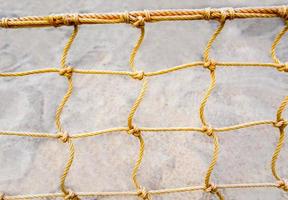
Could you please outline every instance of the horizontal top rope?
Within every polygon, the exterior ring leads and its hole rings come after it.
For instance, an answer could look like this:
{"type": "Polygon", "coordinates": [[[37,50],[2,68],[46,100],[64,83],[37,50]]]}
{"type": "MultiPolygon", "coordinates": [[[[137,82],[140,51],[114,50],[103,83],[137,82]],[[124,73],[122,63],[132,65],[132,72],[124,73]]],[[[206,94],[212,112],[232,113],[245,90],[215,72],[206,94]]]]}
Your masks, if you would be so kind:
{"type": "Polygon", "coordinates": [[[214,8],[198,9],[169,10],[152,10],[136,11],[117,13],[107,13],[67,14],[59,14],[44,16],[31,16],[15,18],[2,18],[0,21],[0,27],[5,28],[21,28],[30,27],[67,26],[85,24],[103,24],[126,23],[132,24],[132,25],[137,27],[142,25],[146,22],[168,21],[183,20],[217,20],[241,18],[267,18],[280,17],[288,20],[288,8],[287,4],[282,6],[270,7],[240,8],[222,8],[218,9],[214,8]]]}

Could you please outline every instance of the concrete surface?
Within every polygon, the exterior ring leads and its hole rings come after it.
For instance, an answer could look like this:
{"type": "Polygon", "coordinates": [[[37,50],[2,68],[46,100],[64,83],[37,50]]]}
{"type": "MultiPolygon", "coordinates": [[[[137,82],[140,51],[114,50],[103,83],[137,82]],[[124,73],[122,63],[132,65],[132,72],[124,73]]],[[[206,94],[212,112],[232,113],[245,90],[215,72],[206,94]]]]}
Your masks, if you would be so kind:
{"type": "MultiPolygon", "coordinates": [[[[280,73],[276,70],[259,68],[251,69],[230,68],[217,70],[217,86],[207,104],[207,120],[215,127],[230,125],[257,120],[274,120],[277,108],[288,91],[288,74],[280,73]]],[[[210,139],[198,133],[187,134],[183,133],[146,133],[144,137],[146,144],[145,156],[139,174],[139,182],[148,189],[189,186],[202,184],[204,175],[210,159],[213,146],[210,139]]],[[[13,195],[19,194],[59,192],[59,177],[63,170],[68,154],[68,147],[53,140],[1,136],[0,141],[0,191],[13,195]]],[[[75,90],[63,113],[63,125],[68,132],[72,133],[97,130],[126,125],[126,118],[141,86],[139,82],[126,77],[79,75],[74,78],[75,90]]],[[[129,190],[134,189],[130,176],[136,157],[138,143],[136,139],[128,135],[115,133],[76,141],[76,157],[66,184],[75,191],[88,192],[92,191],[129,190]]],[[[56,108],[65,92],[67,84],[64,78],[54,74],[16,78],[0,78],[0,130],[55,132],[54,117],[56,108]]],[[[209,82],[207,69],[198,68],[184,70],[154,78],[150,78],[148,91],[135,117],[135,122],[140,126],[156,127],[167,126],[199,126],[198,108],[209,82]]],[[[219,134],[221,149],[219,161],[211,178],[216,183],[274,182],[269,166],[278,136],[277,129],[265,126],[219,134]]],[[[137,68],[146,71],[158,70],[201,59],[204,47],[216,26],[216,22],[191,21],[189,22],[167,22],[147,25],[147,32],[144,43],[136,59],[137,68]]],[[[288,2],[284,0],[242,1],[238,0],[200,1],[153,0],[141,1],[90,1],[78,0],[64,1],[0,0],[1,17],[7,16],[44,15],[55,13],[78,12],[104,12],[152,9],[257,6],[282,5],[288,2]]],[[[50,67],[58,67],[62,49],[71,31],[71,27],[56,28],[0,30],[0,72],[20,71],[50,67]]],[[[138,30],[125,25],[82,26],[69,55],[69,63],[79,68],[121,70],[128,70],[129,54],[138,36],[138,30]]],[[[272,62],[269,53],[273,39],[284,24],[278,19],[251,19],[228,22],[212,49],[211,57],[223,61],[251,61],[272,62]]],[[[288,195],[278,189],[259,189],[251,190],[227,189],[223,191],[226,198],[232,200],[278,200],[287,199],[288,195]]],[[[193,192],[152,197],[157,200],[164,199],[204,199],[208,196],[200,192],[193,192]]],[[[279,172],[283,177],[287,177],[288,149],[286,144],[281,154],[279,161],[279,172]]],[[[277,53],[283,62],[287,61],[287,35],[277,49],[277,53]]],[[[124,197],[106,199],[137,199],[124,197]]]]}

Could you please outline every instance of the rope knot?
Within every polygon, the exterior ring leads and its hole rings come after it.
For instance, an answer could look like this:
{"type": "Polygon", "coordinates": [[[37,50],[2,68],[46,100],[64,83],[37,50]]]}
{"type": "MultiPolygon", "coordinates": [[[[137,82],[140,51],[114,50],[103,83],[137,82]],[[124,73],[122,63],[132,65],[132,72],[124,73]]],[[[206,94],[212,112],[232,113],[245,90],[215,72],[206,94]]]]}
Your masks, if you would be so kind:
{"type": "Polygon", "coordinates": [[[206,8],[204,13],[203,14],[204,19],[206,20],[210,20],[211,18],[211,8],[209,7],[207,8],[206,8]]]}
{"type": "Polygon", "coordinates": [[[220,20],[219,18],[220,22],[224,23],[226,20],[229,14],[226,9],[221,9],[220,14],[220,20]]]}
{"type": "Polygon", "coordinates": [[[288,19],[288,11],[287,6],[285,6],[281,7],[278,11],[278,15],[282,18],[286,20],[288,19]]]}
{"type": "Polygon", "coordinates": [[[288,125],[286,121],[282,119],[279,120],[273,123],[273,126],[279,128],[283,129],[288,125]]]}
{"type": "Polygon", "coordinates": [[[227,20],[225,19],[233,20],[235,17],[235,10],[231,7],[226,7],[228,8],[223,8],[221,12],[221,16],[223,21],[227,20]]]}
{"type": "Polygon", "coordinates": [[[65,132],[62,132],[58,134],[58,138],[64,143],[66,143],[69,139],[70,137],[68,133],[64,131],[65,132]]]}
{"type": "Polygon", "coordinates": [[[121,14],[120,19],[121,17],[122,21],[128,24],[130,24],[135,27],[138,28],[140,28],[144,26],[146,21],[147,22],[148,22],[152,20],[151,17],[150,12],[148,10],[144,10],[144,13],[141,15],[134,16],[130,13],[128,12],[124,12],[126,13],[121,14]]]}
{"type": "Polygon", "coordinates": [[[136,137],[140,137],[141,133],[141,130],[138,128],[134,126],[133,126],[126,132],[130,135],[134,135],[136,137]]]}
{"type": "Polygon", "coordinates": [[[64,200],[80,200],[80,199],[77,195],[77,194],[70,190],[69,191],[64,197],[64,200]]]}
{"type": "Polygon", "coordinates": [[[204,63],[203,67],[209,69],[210,71],[214,71],[216,68],[216,62],[213,60],[211,59],[205,62],[204,63]]]}
{"type": "Polygon", "coordinates": [[[63,16],[63,24],[66,25],[74,25],[76,26],[80,24],[79,19],[79,15],[75,13],[76,14],[71,15],[67,15],[63,16]]]}
{"type": "Polygon", "coordinates": [[[137,16],[136,18],[132,18],[135,20],[132,20],[132,26],[137,27],[135,28],[140,28],[144,26],[145,24],[145,18],[142,16],[137,16]]]}
{"type": "Polygon", "coordinates": [[[66,78],[71,78],[72,77],[73,69],[72,67],[64,67],[65,68],[61,68],[59,71],[59,75],[64,76],[68,77],[66,78]]]}
{"type": "Polygon", "coordinates": [[[61,26],[59,25],[61,24],[63,20],[62,21],[62,16],[52,15],[54,14],[50,15],[49,15],[47,19],[48,23],[55,27],[61,26]]]}
{"type": "Polygon", "coordinates": [[[149,192],[144,188],[146,187],[141,187],[137,192],[137,196],[143,199],[144,200],[151,200],[151,196],[149,192]]]}
{"type": "Polygon", "coordinates": [[[206,135],[210,137],[211,136],[212,136],[214,131],[212,127],[207,126],[203,126],[202,130],[206,135]]]}
{"type": "Polygon", "coordinates": [[[5,200],[5,194],[1,192],[0,193],[0,200],[5,200]]]}
{"type": "Polygon", "coordinates": [[[145,20],[147,22],[151,22],[152,20],[151,15],[149,10],[144,10],[145,20]]]}
{"type": "Polygon", "coordinates": [[[4,28],[9,28],[8,21],[10,20],[7,18],[2,18],[1,21],[1,26],[4,28]]]}
{"type": "Polygon", "coordinates": [[[288,63],[285,63],[281,65],[277,68],[278,71],[283,72],[288,72],[288,63]]]}
{"type": "Polygon", "coordinates": [[[131,77],[135,79],[142,80],[144,78],[145,74],[143,71],[138,71],[140,72],[133,72],[135,73],[131,74],[131,77]]]}
{"type": "Polygon", "coordinates": [[[278,188],[282,189],[286,192],[288,192],[288,181],[285,179],[277,181],[276,185],[277,185],[278,188]]]}
{"type": "Polygon", "coordinates": [[[215,193],[217,192],[217,186],[213,183],[209,183],[209,186],[208,184],[204,190],[206,191],[204,192],[215,193]]]}

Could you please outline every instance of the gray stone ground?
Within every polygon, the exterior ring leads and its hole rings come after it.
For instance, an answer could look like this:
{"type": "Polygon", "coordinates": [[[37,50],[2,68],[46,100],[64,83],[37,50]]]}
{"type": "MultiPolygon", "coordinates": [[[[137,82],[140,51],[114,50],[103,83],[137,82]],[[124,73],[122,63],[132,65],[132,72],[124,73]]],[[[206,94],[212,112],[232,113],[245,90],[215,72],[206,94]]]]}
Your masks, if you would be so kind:
{"type": "MultiPolygon", "coordinates": [[[[230,68],[217,70],[217,86],[207,104],[207,119],[212,125],[217,127],[257,120],[274,119],[276,110],[288,89],[287,75],[272,69],[250,69],[230,68]]],[[[148,133],[144,135],[147,148],[139,176],[140,183],[149,189],[197,185],[202,184],[204,175],[210,159],[213,146],[210,139],[198,133],[187,134],[183,133],[148,133]]],[[[0,141],[0,191],[10,194],[59,192],[59,179],[68,155],[67,146],[53,140],[37,139],[1,136],[0,141]]],[[[126,125],[126,118],[140,88],[140,83],[127,77],[80,75],[75,77],[75,90],[63,114],[63,126],[71,133],[96,130],[126,125]]],[[[76,141],[76,157],[66,184],[75,191],[90,192],[90,191],[133,190],[130,174],[136,158],[138,143],[133,137],[122,134],[111,134],[76,141]]],[[[0,129],[14,131],[55,132],[54,117],[56,109],[66,89],[66,82],[64,78],[53,74],[14,78],[0,78],[0,129]]],[[[207,69],[198,68],[180,71],[155,78],[150,78],[148,92],[136,115],[135,121],[140,126],[156,127],[167,126],[199,126],[198,110],[200,102],[209,82],[207,69]]],[[[270,169],[270,161],[278,136],[278,131],[274,128],[263,126],[259,127],[219,134],[221,147],[220,158],[213,174],[213,181],[218,183],[274,182],[270,169]]],[[[192,21],[188,22],[168,22],[147,25],[147,35],[136,60],[137,68],[146,71],[158,70],[201,59],[204,47],[216,26],[215,22],[192,21]]],[[[55,13],[78,12],[102,12],[151,9],[258,6],[280,5],[285,4],[285,0],[270,1],[266,0],[260,1],[221,0],[217,1],[200,0],[196,1],[159,0],[135,1],[90,1],[78,0],[64,1],[0,0],[1,17],[7,16],[44,15],[55,13]]],[[[50,67],[58,67],[62,49],[71,31],[71,27],[56,28],[5,30],[0,30],[0,72],[19,71],[50,67]]],[[[129,54],[138,36],[138,31],[126,25],[96,25],[82,27],[69,55],[69,63],[80,68],[120,70],[128,70],[129,54]]],[[[269,53],[272,40],[284,24],[278,19],[256,20],[229,21],[212,49],[212,58],[223,61],[251,61],[272,62],[269,53]]],[[[287,199],[288,195],[278,189],[258,189],[252,190],[228,189],[223,191],[226,199],[235,200],[278,200],[287,199]]],[[[203,199],[207,196],[200,192],[154,196],[153,199],[203,199]]],[[[288,149],[286,144],[279,160],[279,170],[282,177],[287,177],[288,149]]],[[[276,50],[282,61],[287,61],[287,35],[276,50]]],[[[127,197],[106,199],[136,199],[127,197]]]]}

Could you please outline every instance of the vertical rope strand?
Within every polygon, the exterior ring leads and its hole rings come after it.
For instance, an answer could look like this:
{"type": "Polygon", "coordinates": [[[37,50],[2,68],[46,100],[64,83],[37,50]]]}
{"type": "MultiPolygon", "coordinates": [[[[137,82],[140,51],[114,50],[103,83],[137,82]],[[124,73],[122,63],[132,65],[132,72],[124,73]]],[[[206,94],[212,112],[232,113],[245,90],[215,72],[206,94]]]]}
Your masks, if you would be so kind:
{"type": "Polygon", "coordinates": [[[72,93],[73,89],[72,74],[73,70],[68,67],[66,67],[66,61],[68,53],[74,40],[77,35],[78,31],[78,27],[76,26],[75,25],[73,31],[66,44],[63,50],[60,63],[61,68],[63,68],[62,71],[59,72],[59,74],[67,77],[68,81],[68,87],[67,91],[59,105],[56,112],[56,116],[55,119],[56,125],[58,132],[63,132],[63,128],[62,128],[60,120],[63,109],[66,103],[70,97],[72,93]]]}
{"type": "Polygon", "coordinates": [[[277,172],[276,168],[277,162],[279,155],[284,143],[285,135],[284,130],[282,129],[279,130],[280,134],[278,135],[280,135],[278,140],[277,145],[274,151],[271,162],[271,167],[272,173],[276,180],[281,180],[281,179],[277,172]]]}
{"type": "Polygon", "coordinates": [[[282,120],[282,116],[283,112],[287,106],[288,102],[288,97],[287,95],[281,103],[277,111],[276,117],[278,122],[279,121],[282,120]]]}
{"type": "Polygon", "coordinates": [[[146,78],[143,80],[143,84],[142,84],[140,92],[132,107],[131,108],[131,109],[128,116],[128,128],[131,129],[133,128],[133,120],[135,113],[143,99],[148,86],[148,82],[146,78]]]}
{"type": "Polygon", "coordinates": [[[72,33],[68,40],[68,41],[65,46],[63,50],[63,51],[60,64],[61,64],[61,67],[64,68],[66,67],[66,62],[69,49],[70,51],[71,46],[74,41],[74,40],[78,33],[78,26],[76,25],[74,25],[74,28],[72,33]]]}
{"type": "Polygon", "coordinates": [[[140,144],[139,148],[138,157],[136,162],[132,171],[132,179],[135,186],[138,191],[139,189],[140,191],[141,187],[137,179],[137,174],[141,164],[143,157],[144,153],[145,145],[142,135],[141,134],[138,136],[139,142],[139,146],[140,144]]]}
{"type": "Polygon", "coordinates": [[[209,56],[211,47],[212,47],[212,45],[218,36],[221,32],[224,27],[225,23],[225,20],[221,21],[217,28],[209,40],[204,51],[203,57],[205,62],[208,62],[210,58],[209,56]]]}
{"type": "Polygon", "coordinates": [[[203,126],[207,126],[207,123],[205,117],[205,113],[204,113],[207,101],[216,85],[216,77],[215,70],[211,71],[210,72],[210,84],[206,92],[204,97],[201,102],[200,107],[200,113],[199,111],[201,121],[203,126]]]}
{"type": "Polygon", "coordinates": [[[280,64],[280,61],[276,54],[276,48],[277,46],[280,42],[283,36],[284,36],[288,29],[288,23],[286,20],[285,22],[285,26],[278,34],[275,38],[272,44],[271,49],[271,56],[274,62],[278,64],[280,64]]]}
{"type": "Polygon", "coordinates": [[[213,156],[212,154],[212,159],[209,166],[205,176],[205,186],[208,187],[209,187],[210,183],[211,176],[212,172],[213,171],[218,159],[219,151],[219,143],[217,134],[213,133],[212,136],[214,145],[213,156]]]}
{"type": "Polygon", "coordinates": [[[280,176],[278,174],[276,169],[277,167],[277,161],[279,157],[279,155],[283,146],[285,137],[285,130],[284,130],[287,124],[281,124],[282,120],[282,114],[288,103],[288,97],[287,95],[281,103],[277,111],[276,118],[276,122],[275,126],[279,128],[279,137],[276,148],[275,149],[272,158],[271,163],[271,167],[272,173],[276,180],[281,180],[280,176]],[[278,126],[277,125],[277,123],[281,123],[278,126]]]}
{"type": "MultiPolygon", "coordinates": [[[[134,125],[133,124],[133,120],[135,113],[143,99],[146,91],[147,89],[148,82],[146,77],[144,77],[144,73],[142,73],[139,77],[136,73],[136,76],[132,76],[132,78],[136,79],[141,80],[143,79],[143,83],[139,94],[132,107],[128,116],[127,122],[128,124],[128,134],[131,134],[138,138],[139,142],[139,150],[138,157],[135,163],[134,167],[132,171],[132,181],[134,185],[137,190],[137,195],[143,199],[144,200],[149,200],[151,199],[151,195],[146,191],[144,187],[141,187],[138,180],[137,179],[137,174],[141,165],[144,153],[145,147],[145,145],[144,140],[141,134],[141,131],[134,125]]],[[[136,27],[140,29],[140,35],[130,55],[130,59],[129,62],[132,72],[137,72],[135,65],[135,58],[140,47],[143,41],[145,34],[144,21],[142,18],[138,18],[142,21],[142,24],[136,27]]]]}
{"type": "Polygon", "coordinates": [[[66,81],[68,81],[68,88],[65,94],[58,107],[56,111],[55,120],[58,133],[59,132],[64,132],[64,131],[61,124],[61,116],[66,103],[67,103],[67,102],[71,95],[73,90],[73,83],[71,78],[70,78],[66,81]]]}
{"type": "Polygon", "coordinates": [[[137,41],[136,44],[133,49],[130,55],[130,58],[129,63],[130,67],[133,72],[136,72],[135,62],[135,58],[138,51],[144,39],[145,34],[145,30],[144,26],[140,26],[142,27],[139,27],[140,31],[140,36],[137,41]]]}
{"type": "MultiPolygon", "coordinates": [[[[287,95],[281,103],[277,111],[276,116],[276,121],[274,125],[275,127],[279,129],[279,138],[271,160],[271,168],[272,174],[277,181],[278,187],[283,189],[284,191],[288,191],[288,187],[287,182],[286,180],[281,178],[277,171],[277,162],[279,158],[280,153],[283,147],[284,142],[285,138],[285,128],[287,125],[282,118],[282,114],[288,103],[288,97],[287,95]]],[[[280,60],[276,55],[276,48],[287,31],[288,30],[288,26],[287,19],[285,19],[285,26],[278,34],[275,38],[272,44],[271,51],[271,56],[274,62],[278,64],[281,64],[280,60]]],[[[284,70],[283,71],[287,70],[286,68],[286,64],[284,64],[283,67],[277,69],[280,71],[284,70]]]]}
{"type": "MultiPolygon", "coordinates": [[[[211,82],[209,87],[201,103],[200,108],[200,117],[201,121],[204,126],[208,126],[207,125],[204,113],[204,109],[206,105],[208,99],[211,93],[215,86],[216,80],[215,74],[215,70],[210,70],[210,74],[211,82]]],[[[209,54],[213,43],[221,32],[225,24],[225,21],[221,21],[219,25],[216,30],[211,37],[208,42],[204,51],[203,57],[205,63],[209,63],[211,65],[214,63],[211,63],[209,54]]],[[[208,65],[207,67],[209,67],[208,65]]]]}
{"type": "Polygon", "coordinates": [[[72,140],[62,127],[61,122],[61,117],[64,107],[71,95],[73,90],[73,84],[72,77],[73,69],[70,67],[66,66],[66,62],[68,53],[74,40],[77,35],[78,31],[78,26],[75,25],[73,31],[66,44],[63,50],[62,56],[61,58],[60,65],[62,69],[59,71],[59,75],[65,76],[67,79],[68,83],[68,87],[67,91],[59,105],[56,112],[55,120],[57,129],[63,142],[64,143],[68,142],[69,148],[69,157],[65,167],[63,173],[60,178],[60,188],[62,192],[63,192],[65,196],[64,197],[65,200],[71,199],[76,200],[78,199],[77,195],[70,191],[66,188],[65,183],[67,176],[74,160],[75,150],[74,145],[72,140]]]}
{"type": "Polygon", "coordinates": [[[60,178],[60,187],[62,192],[66,195],[70,192],[68,191],[70,190],[66,189],[65,182],[66,179],[70,169],[74,160],[75,150],[74,145],[71,139],[68,140],[69,148],[69,158],[64,169],[63,173],[60,178]]]}
{"type": "Polygon", "coordinates": [[[212,158],[211,160],[204,179],[205,187],[205,191],[213,193],[217,196],[219,200],[224,200],[224,198],[217,188],[212,182],[211,184],[211,175],[217,162],[219,154],[219,143],[217,134],[215,133],[211,127],[209,127],[204,114],[205,109],[208,99],[211,95],[212,92],[216,85],[216,76],[215,72],[216,68],[216,65],[214,61],[210,59],[209,53],[213,43],[216,39],[223,29],[225,24],[225,18],[221,19],[219,24],[217,28],[209,40],[204,51],[203,55],[204,63],[204,67],[208,68],[210,71],[210,84],[206,92],[204,97],[201,102],[199,110],[199,114],[200,118],[203,128],[203,133],[204,131],[207,135],[212,137],[213,139],[214,148],[212,158]]]}

